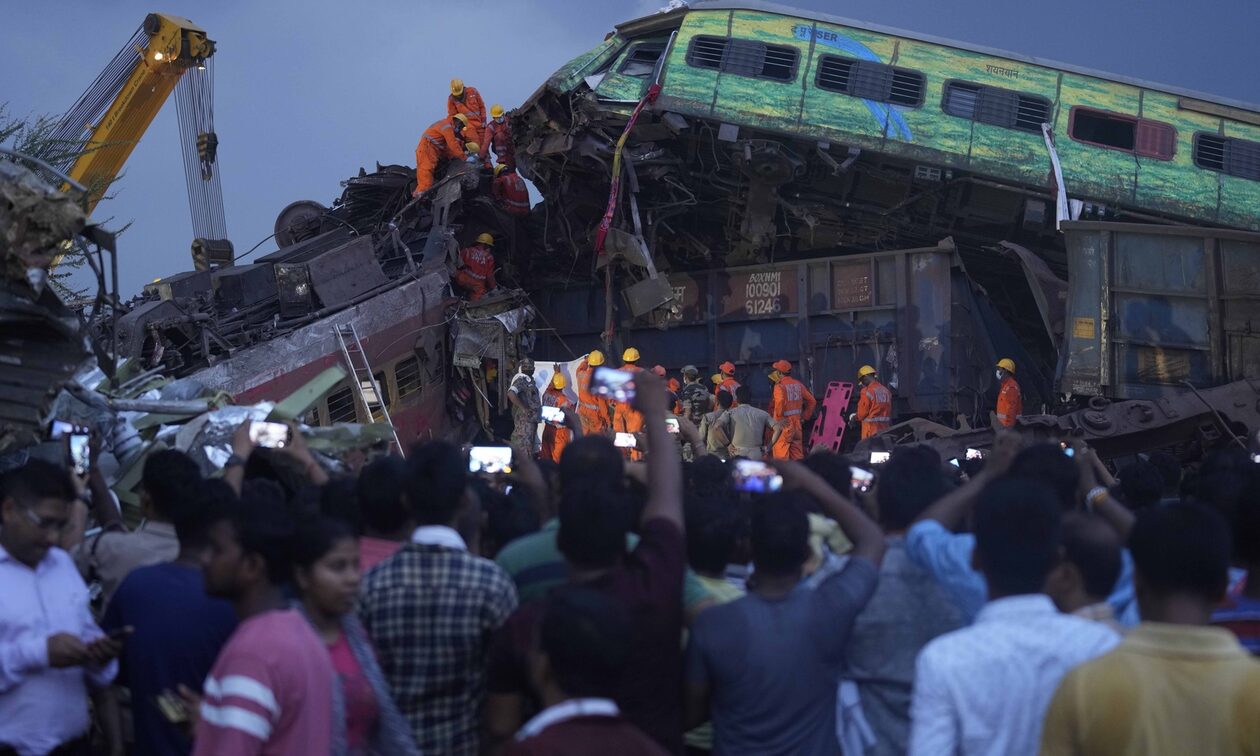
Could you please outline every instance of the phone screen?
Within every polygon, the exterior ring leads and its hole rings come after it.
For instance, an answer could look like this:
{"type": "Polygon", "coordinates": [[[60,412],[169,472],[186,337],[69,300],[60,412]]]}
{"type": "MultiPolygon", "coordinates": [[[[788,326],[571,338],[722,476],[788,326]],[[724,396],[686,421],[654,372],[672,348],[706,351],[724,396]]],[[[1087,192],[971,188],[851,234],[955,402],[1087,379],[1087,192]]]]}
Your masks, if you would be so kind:
{"type": "Polygon", "coordinates": [[[541,414],[544,421],[551,422],[563,422],[564,418],[564,413],[559,407],[549,406],[543,406],[541,409],[541,414]]]}
{"type": "Polygon", "coordinates": [[[512,472],[512,448],[503,446],[473,446],[469,452],[469,471],[473,473],[498,474],[506,474],[512,472]]]}
{"type": "Polygon", "coordinates": [[[859,467],[850,466],[851,476],[851,484],[854,489],[864,492],[870,488],[874,481],[874,473],[859,467]]]}
{"type": "Polygon", "coordinates": [[[629,371],[610,368],[600,366],[595,368],[591,378],[590,387],[591,392],[597,395],[608,397],[623,403],[632,401],[635,395],[634,374],[629,371]]]}
{"type": "Polygon", "coordinates": [[[75,433],[70,435],[69,445],[70,457],[74,472],[81,476],[87,474],[90,465],[89,434],[75,433]]]}
{"type": "Polygon", "coordinates": [[[680,432],[680,428],[678,418],[666,418],[666,424],[668,432],[676,434],[680,432]]]}
{"type": "Polygon", "coordinates": [[[266,448],[282,448],[287,445],[289,438],[289,427],[283,423],[269,422],[253,422],[250,426],[250,436],[251,442],[258,446],[266,448]]]}
{"type": "Polygon", "coordinates": [[[870,464],[881,464],[886,462],[889,460],[891,453],[886,451],[876,451],[870,453],[870,464]]]}
{"type": "Polygon", "coordinates": [[[982,459],[984,455],[981,449],[968,448],[966,451],[966,459],[971,460],[982,459]]]}
{"type": "Polygon", "coordinates": [[[49,439],[56,440],[72,433],[76,430],[76,426],[69,422],[61,420],[53,420],[50,427],[49,434],[49,439]]]}
{"type": "Polygon", "coordinates": [[[744,492],[759,493],[772,493],[781,489],[783,481],[782,477],[770,466],[761,461],[741,459],[735,461],[734,477],[736,490],[744,492]]]}
{"type": "Polygon", "coordinates": [[[959,461],[957,458],[953,458],[949,460],[950,464],[957,468],[961,466],[959,461]]]}
{"type": "Polygon", "coordinates": [[[625,448],[637,448],[637,442],[635,437],[632,433],[617,432],[615,437],[614,444],[616,447],[625,448]]]}

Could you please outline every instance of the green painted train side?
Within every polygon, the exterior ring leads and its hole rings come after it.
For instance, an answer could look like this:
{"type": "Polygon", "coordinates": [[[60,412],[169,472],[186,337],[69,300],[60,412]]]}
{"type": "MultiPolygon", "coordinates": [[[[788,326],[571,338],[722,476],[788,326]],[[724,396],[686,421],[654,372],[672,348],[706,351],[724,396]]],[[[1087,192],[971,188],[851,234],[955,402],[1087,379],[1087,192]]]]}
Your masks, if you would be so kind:
{"type": "MultiPolygon", "coordinates": [[[[692,10],[685,14],[664,67],[663,90],[657,107],[687,115],[850,146],[969,172],[1028,187],[1049,187],[1050,158],[1042,135],[980,123],[944,113],[942,103],[947,82],[958,80],[1041,96],[1051,101],[1052,125],[1068,191],[1073,197],[1241,229],[1260,230],[1260,183],[1196,167],[1193,161],[1193,140],[1198,131],[1260,142],[1260,126],[1179,108],[1179,95],[1101,78],[890,34],[757,10],[692,10]],[[925,78],[924,100],[918,108],[879,104],[818,88],[814,81],[823,55],[851,56],[862,47],[881,62],[921,72],[925,78]],[[1078,142],[1069,137],[1069,120],[1074,106],[1156,120],[1176,128],[1175,152],[1169,161],[1078,142]],[[798,59],[792,80],[784,82],[748,77],[689,66],[686,58],[692,39],[701,35],[758,41],[797,49],[798,59]]],[[[632,40],[616,36],[569,64],[548,82],[553,89],[569,90],[585,76],[604,69],[596,94],[612,106],[637,99],[646,88],[646,79],[621,75],[617,70],[630,52],[632,40]]]]}

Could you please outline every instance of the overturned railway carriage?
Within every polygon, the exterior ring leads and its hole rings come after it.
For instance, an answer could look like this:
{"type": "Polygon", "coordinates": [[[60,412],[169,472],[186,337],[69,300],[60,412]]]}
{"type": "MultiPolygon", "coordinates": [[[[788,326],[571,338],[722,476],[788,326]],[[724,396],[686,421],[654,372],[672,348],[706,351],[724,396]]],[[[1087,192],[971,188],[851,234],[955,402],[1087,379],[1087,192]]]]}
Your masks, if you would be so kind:
{"type": "MultiPolygon", "coordinates": [[[[618,342],[637,344],[651,362],[715,364],[725,358],[744,363],[765,398],[761,366],[782,355],[804,360],[816,390],[867,361],[896,376],[899,413],[972,415],[992,389],[991,356],[1015,356],[1031,412],[1061,406],[1065,398],[1152,396],[1188,381],[1210,386],[1245,377],[1252,342],[1239,334],[1260,330],[1254,314],[1260,253],[1235,237],[1226,255],[1210,240],[1199,257],[1161,254],[1172,241],[1143,229],[1196,227],[1260,232],[1260,110],[1247,105],[1045,61],[755,2],[699,2],[621,25],[601,45],[564,66],[518,111],[514,124],[518,161],[544,197],[539,227],[549,254],[540,265],[539,308],[576,352],[592,347],[595,334],[568,326],[576,312],[613,326],[618,342]],[[1157,286],[1127,292],[1146,298],[1126,319],[1095,314],[1097,335],[1088,343],[1082,315],[1067,316],[1067,302],[1105,301],[1099,277],[1078,277],[1077,264],[1124,271],[1146,257],[1199,271],[1162,276],[1157,286]],[[1139,355],[1165,338],[1149,327],[1120,352],[1122,339],[1101,329],[1143,319],[1209,329],[1168,348],[1203,351],[1212,369],[1138,369],[1139,355]],[[735,280],[751,264],[795,291],[777,298],[781,312],[745,311],[743,321],[727,312],[729,293],[703,289],[735,280]],[[603,282],[602,259],[590,252],[612,183],[613,158],[631,112],[657,83],[660,93],[625,136],[607,257],[621,261],[603,282]],[[1064,231],[1074,220],[1135,226],[1089,263],[1064,231]],[[1111,348],[1090,378],[1067,379],[1065,368],[1086,372],[1083,354],[1111,348]],[[886,252],[889,260],[931,260],[947,274],[875,261],[886,252]],[[1222,266],[1249,273],[1228,289],[1204,287],[1224,279],[1222,266]],[[924,287],[939,293],[926,313],[910,294],[924,287]],[[1187,320],[1184,297],[1200,298],[1205,317],[1187,320]],[[1233,319],[1206,317],[1228,298],[1233,319]],[[843,361],[820,346],[828,342],[850,351],[843,361]],[[950,246],[949,254],[920,252],[950,246]]],[[[569,357],[559,339],[543,340],[543,357],[569,357]]],[[[1165,351],[1166,366],[1186,362],[1165,351]]]]}

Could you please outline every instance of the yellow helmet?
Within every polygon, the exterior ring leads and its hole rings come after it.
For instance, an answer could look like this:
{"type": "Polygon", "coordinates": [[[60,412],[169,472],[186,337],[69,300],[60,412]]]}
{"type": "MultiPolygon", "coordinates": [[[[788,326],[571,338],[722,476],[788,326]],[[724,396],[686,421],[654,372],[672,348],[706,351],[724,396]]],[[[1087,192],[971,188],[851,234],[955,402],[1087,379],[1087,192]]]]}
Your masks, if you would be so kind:
{"type": "Polygon", "coordinates": [[[507,166],[501,163],[495,166],[494,171],[494,177],[498,178],[503,171],[504,171],[507,166]]]}
{"type": "Polygon", "coordinates": [[[592,350],[587,356],[587,362],[589,366],[595,367],[603,365],[605,362],[605,356],[600,350],[592,350]]]}
{"type": "Polygon", "coordinates": [[[462,96],[464,94],[465,88],[464,82],[458,78],[453,78],[450,83],[450,91],[451,95],[458,97],[462,96]]]}
{"type": "Polygon", "coordinates": [[[872,366],[868,365],[864,365],[859,369],[858,374],[858,378],[864,377],[870,375],[874,375],[877,373],[876,369],[872,366]]]}
{"type": "Polygon", "coordinates": [[[1002,358],[997,363],[996,367],[1007,371],[1013,375],[1016,371],[1016,367],[1014,361],[1009,358],[1002,358]]]}
{"type": "Polygon", "coordinates": [[[500,104],[493,104],[490,109],[490,116],[493,118],[498,118],[503,116],[505,112],[504,107],[500,104]]]}
{"type": "Polygon", "coordinates": [[[478,154],[480,151],[480,144],[476,142],[468,142],[464,144],[467,154],[478,154]]]}
{"type": "Polygon", "coordinates": [[[718,373],[711,376],[711,381],[716,385],[720,385],[723,381],[725,377],[722,373],[718,373]]]}
{"type": "Polygon", "coordinates": [[[637,362],[640,358],[640,354],[638,350],[632,346],[624,350],[622,357],[623,362],[630,363],[637,362]]]}
{"type": "Polygon", "coordinates": [[[476,243],[492,246],[495,244],[495,239],[490,233],[482,232],[476,239],[476,243]]]}
{"type": "Polygon", "coordinates": [[[551,384],[553,388],[560,390],[564,389],[567,384],[565,377],[559,373],[555,373],[552,378],[551,384]]]}
{"type": "Polygon", "coordinates": [[[470,125],[470,121],[466,115],[462,113],[457,113],[452,117],[454,121],[459,121],[464,127],[468,127],[470,125]]]}

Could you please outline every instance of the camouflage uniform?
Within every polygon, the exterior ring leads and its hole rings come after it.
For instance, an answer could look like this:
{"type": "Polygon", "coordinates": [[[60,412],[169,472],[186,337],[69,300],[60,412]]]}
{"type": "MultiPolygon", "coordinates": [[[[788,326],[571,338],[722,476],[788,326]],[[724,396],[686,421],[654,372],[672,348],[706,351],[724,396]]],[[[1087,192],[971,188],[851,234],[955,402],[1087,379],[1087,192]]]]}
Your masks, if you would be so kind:
{"type": "Polygon", "coordinates": [[[518,373],[509,389],[516,394],[523,407],[512,404],[512,413],[514,428],[510,441],[513,446],[527,450],[535,456],[538,452],[537,426],[541,419],[541,396],[533,377],[518,373]]]}
{"type": "MultiPolygon", "coordinates": [[[[682,410],[681,414],[698,427],[711,406],[711,397],[704,385],[698,382],[686,382],[678,392],[678,398],[682,410]]],[[[696,455],[690,443],[683,445],[682,452],[683,458],[688,461],[694,461],[696,455]]]]}

